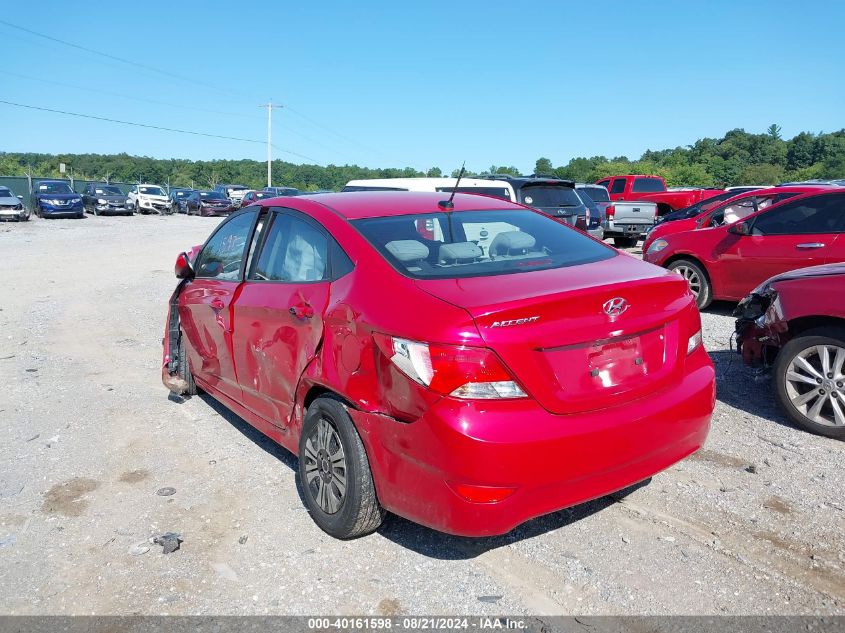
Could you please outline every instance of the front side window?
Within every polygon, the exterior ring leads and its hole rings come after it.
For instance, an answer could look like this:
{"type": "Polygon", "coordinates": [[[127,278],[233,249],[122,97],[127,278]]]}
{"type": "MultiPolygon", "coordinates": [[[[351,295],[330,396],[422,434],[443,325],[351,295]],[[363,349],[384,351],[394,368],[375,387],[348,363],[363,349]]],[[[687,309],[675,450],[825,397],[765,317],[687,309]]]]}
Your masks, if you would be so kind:
{"type": "Polygon", "coordinates": [[[626,180],[623,178],[618,178],[613,180],[612,187],[610,191],[611,194],[619,194],[624,193],[626,184],[626,180]]]}
{"type": "Polygon", "coordinates": [[[643,177],[641,178],[635,178],[632,188],[632,192],[637,193],[643,193],[662,192],[666,190],[664,183],[661,179],[650,177],[643,177]]]}
{"type": "Polygon", "coordinates": [[[757,216],[753,222],[752,235],[795,235],[818,234],[842,232],[845,227],[845,194],[815,196],[785,203],[757,216]]]}
{"type": "Polygon", "coordinates": [[[324,232],[310,223],[285,214],[276,214],[270,228],[258,259],[250,278],[263,281],[278,281],[292,283],[299,283],[319,281],[326,279],[328,258],[328,239],[324,232]]]}
{"type": "Polygon", "coordinates": [[[240,272],[246,246],[257,212],[246,212],[232,217],[221,225],[205,246],[198,257],[196,268],[196,277],[234,281],[240,279],[240,272]]]}
{"type": "Polygon", "coordinates": [[[598,185],[607,189],[609,188],[610,184],[610,179],[606,179],[608,180],[603,180],[596,183],[598,185]]]}
{"type": "Polygon", "coordinates": [[[508,274],[573,266],[608,259],[617,255],[615,251],[544,215],[527,210],[492,210],[392,216],[356,220],[351,223],[398,272],[417,279],[459,278],[508,274]]]}

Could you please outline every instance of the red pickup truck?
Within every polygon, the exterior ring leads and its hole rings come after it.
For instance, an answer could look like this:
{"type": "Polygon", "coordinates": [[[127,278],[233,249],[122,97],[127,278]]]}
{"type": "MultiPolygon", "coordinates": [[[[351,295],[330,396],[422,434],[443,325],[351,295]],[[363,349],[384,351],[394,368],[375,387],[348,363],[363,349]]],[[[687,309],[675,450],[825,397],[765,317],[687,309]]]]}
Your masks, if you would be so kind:
{"type": "Polygon", "coordinates": [[[647,201],[656,203],[658,208],[658,216],[662,216],[672,211],[687,207],[724,191],[717,189],[688,189],[668,191],[663,177],[651,175],[621,175],[604,178],[595,183],[608,189],[611,200],[636,201],[647,201]]]}

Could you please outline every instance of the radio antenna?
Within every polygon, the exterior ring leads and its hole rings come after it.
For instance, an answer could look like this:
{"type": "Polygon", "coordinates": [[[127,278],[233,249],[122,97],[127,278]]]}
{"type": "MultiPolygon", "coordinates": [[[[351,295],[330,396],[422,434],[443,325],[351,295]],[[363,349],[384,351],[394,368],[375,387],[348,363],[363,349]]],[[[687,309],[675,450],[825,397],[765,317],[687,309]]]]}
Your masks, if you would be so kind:
{"type": "Polygon", "coordinates": [[[456,183],[448,200],[438,202],[438,206],[443,209],[450,211],[454,209],[453,199],[458,188],[460,182],[465,172],[465,161],[464,161],[457,177],[456,183]]]}

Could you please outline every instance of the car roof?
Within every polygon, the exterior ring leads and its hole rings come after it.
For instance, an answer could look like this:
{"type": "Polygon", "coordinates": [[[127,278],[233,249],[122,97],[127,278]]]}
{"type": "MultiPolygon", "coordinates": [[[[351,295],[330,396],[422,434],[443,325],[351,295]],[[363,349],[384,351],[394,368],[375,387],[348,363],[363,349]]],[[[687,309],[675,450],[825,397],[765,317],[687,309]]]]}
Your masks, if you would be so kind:
{"type": "MultiPolygon", "coordinates": [[[[326,193],[302,197],[271,198],[259,201],[262,206],[275,206],[274,201],[283,202],[285,207],[305,211],[317,204],[330,209],[347,220],[445,212],[437,203],[449,199],[449,194],[445,192],[369,191],[364,192],[326,193]]],[[[528,207],[507,201],[497,197],[474,194],[456,194],[453,199],[454,211],[493,210],[528,210],[528,207]]]]}
{"type": "MultiPolygon", "coordinates": [[[[428,188],[445,187],[454,187],[457,180],[457,177],[414,177],[410,178],[353,179],[344,186],[375,187],[389,187],[407,189],[411,191],[432,191],[428,188]]],[[[493,186],[506,187],[502,183],[493,178],[477,177],[462,177],[459,186],[469,187],[474,186],[488,187],[493,186]]]]}

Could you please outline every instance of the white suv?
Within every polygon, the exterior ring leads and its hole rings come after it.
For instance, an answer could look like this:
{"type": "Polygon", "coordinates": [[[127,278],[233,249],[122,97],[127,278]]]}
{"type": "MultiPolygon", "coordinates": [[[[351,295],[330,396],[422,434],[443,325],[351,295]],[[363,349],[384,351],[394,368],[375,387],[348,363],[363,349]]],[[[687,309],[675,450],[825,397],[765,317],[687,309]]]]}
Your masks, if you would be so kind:
{"type": "Polygon", "coordinates": [[[135,211],[144,214],[155,213],[166,214],[171,212],[171,207],[167,194],[160,186],[151,184],[141,184],[133,186],[127,196],[127,205],[135,211]]]}

